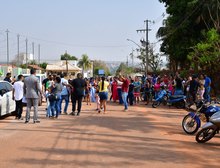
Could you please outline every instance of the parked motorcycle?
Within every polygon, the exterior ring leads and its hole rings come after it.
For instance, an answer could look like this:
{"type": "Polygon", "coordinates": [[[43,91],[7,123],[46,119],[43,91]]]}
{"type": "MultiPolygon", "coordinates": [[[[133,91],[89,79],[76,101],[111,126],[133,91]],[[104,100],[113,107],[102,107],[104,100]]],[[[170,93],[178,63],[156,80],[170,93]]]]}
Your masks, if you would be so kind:
{"type": "Polygon", "coordinates": [[[218,133],[220,129],[220,112],[216,112],[218,113],[213,114],[209,120],[210,121],[206,123],[206,124],[202,126],[202,128],[197,134],[195,138],[198,143],[204,143],[208,141],[214,137],[216,133],[218,133]]]}
{"type": "Polygon", "coordinates": [[[191,111],[183,118],[182,123],[182,127],[184,131],[188,134],[192,134],[196,133],[201,126],[201,121],[206,122],[208,122],[211,116],[215,113],[220,111],[220,107],[213,104],[206,105],[205,101],[200,101],[196,103],[196,108],[195,112],[191,111]]]}
{"type": "Polygon", "coordinates": [[[166,94],[168,94],[166,90],[164,89],[163,89],[159,91],[158,95],[154,101],[153,99],[152,107],[154,108],[158,107],[162,102],[165,106],[167,103],[168,95],[166,94]]]}
{"type": "Polygon", "coordinates": [[[164,105],[174,106],[178,108],[185,108],[186,104],[186,96],[184,95],[171,95],[171,92],[163,90],[161,90],[158,95],[158,96],[153,102],[152,107],[154,108],[158,107],[161,103],[166,104],[164,105]],[[163,93],[160,93],[161,92],[163,93]]]}

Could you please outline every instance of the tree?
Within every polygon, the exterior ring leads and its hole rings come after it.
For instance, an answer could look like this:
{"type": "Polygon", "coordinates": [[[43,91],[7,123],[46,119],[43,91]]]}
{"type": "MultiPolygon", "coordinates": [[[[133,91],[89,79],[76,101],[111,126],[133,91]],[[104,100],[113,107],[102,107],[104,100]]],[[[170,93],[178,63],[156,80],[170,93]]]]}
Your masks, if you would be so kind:
{"type": "Polygon", "coordinates": [[[79,59],[78,66],[82,68],[83,74],[84,72],[84,71],[89,69],[90,67],[91,69],[92,64],[90,60],[89,61],[89,57],[85,54],[83,54],[81,59],[80,60],[79,59]]]}
{"type": "Polygon", "coordinates": [[[94,60],[96,61],[93,61],[94,73],[96,75],[98,75],[98,70],[103,69],[105,71],[105,75],[107,76],[111,75],[110,71],[106,64],[102,61],[98,60],[94,60]]]}
{"type": "Polygon", "coordinates": [[[154,54],[153,46],[152,48],[151,46],[149,50],[148,61],[149,67],[151,68],[154,73],[160,70],[161,66],[162,66],[162,62],[161,57],[159,53],[154,54]]]}
{"type": "Polygon", "coordinates": [[[48,64],[49,63],[44,62],[38,65],[40,66],[40,67],[44,69],[46,69],[46,68],[48,64]]]}
{"type": "Polygon", "coordinates": [[[189,53],[193,51],[193,47],[198,43],[204,39],[202,32],[206,32],[213,28],[220,32],[220,4],[219,0],[184,0],[178,1],[162,0],[158,0],[162,3],[165,3],[166,10],[169,15],[164,21],[164,25],[158,30],[157,37],[161,38],[162,41],[161,50],[166,55],[168,55],[168,59],[170,63],[170,68],[175,71],[180,67],[182,69],[188,69],[191,65],[191,63],[187,56],[189,53]]]}
{"type": "Polygon", "coordinates": [[[192,64],[193,67],[198,70],[198,66],[199,67],[204,70],[211,72],[215,72],[219,71],[220,52],[220,35],[218,34],[216,29],[211,29],[211,30],[206,33],[205,31],[204,34],[204,40],[200,42],[193,47],[193,50],[190,54],[189,52],[188,58],[191,60],[192,64]]]}
{"type": "Polygon", "coordinates": [[[123,75],[127,75],[131,74],[135,72],[134,68],[130,67],[128,67],[125,63],[121,63],[117,70],[116,71],[116,75],[119,75],[121,73],[123,75]]]}
{"type": "Polygon", "coordinates": [[[37,64],[36,60],[32,60],[28,63],[31,65],[37,65],[37,64]]]}
{"type": "Polygon", "coordinates": [[[146,73],[147,68],[147,64],[145,50],[142,48],[140,48],[140,55],[137,56],[137,57],[141,62],[141,64],[140,64],[142,68],[143,66],[142,70],[143,68],[146,73]]]}
{"type": "Polygon", "coordinates": [[[61,56],[61,60],[78,60],[77,57],[69,55],[70,54],[66,53],[62,55],[61,56]]]}

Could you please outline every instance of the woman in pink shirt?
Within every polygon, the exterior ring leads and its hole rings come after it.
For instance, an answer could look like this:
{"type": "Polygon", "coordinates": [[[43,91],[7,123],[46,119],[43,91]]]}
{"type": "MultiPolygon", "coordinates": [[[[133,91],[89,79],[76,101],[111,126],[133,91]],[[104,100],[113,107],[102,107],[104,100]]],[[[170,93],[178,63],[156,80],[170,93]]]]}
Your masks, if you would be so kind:
{"type": "Polygon", "coordinates": [[[160,78],[158,78],[157,81],[154,86],[155,98],[156,98],[160,90],[161,84],[160,86],[161,81],[160,83],[160,78]]]}

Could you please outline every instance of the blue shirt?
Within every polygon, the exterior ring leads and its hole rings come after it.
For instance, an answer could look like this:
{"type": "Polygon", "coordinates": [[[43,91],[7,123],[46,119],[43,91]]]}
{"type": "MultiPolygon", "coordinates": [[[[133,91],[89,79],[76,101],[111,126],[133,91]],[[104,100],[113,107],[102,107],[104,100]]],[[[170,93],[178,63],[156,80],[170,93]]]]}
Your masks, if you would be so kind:
{"type": "Polygon", "coordinates": [[[206,87],[210,86],[211,82],[211,80],[208,76],[207,78],[206,76],[205,81],[204,87],[206,87]]]}

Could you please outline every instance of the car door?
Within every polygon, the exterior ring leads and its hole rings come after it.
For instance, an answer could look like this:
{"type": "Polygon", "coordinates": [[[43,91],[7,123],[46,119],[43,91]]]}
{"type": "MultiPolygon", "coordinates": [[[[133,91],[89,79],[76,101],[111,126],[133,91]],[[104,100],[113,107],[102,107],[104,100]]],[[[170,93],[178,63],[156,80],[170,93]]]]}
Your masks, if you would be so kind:
{"type": "Polygon", "coordinates": [[[2,115],[8,114],[15,111],[15,102],[12,98],[12,94],[13,86],[9,83],[5,81],[1,81],[0,84],[0,107],[1,105],[0,110],[0,116],[4,116],[2,115]]]}

